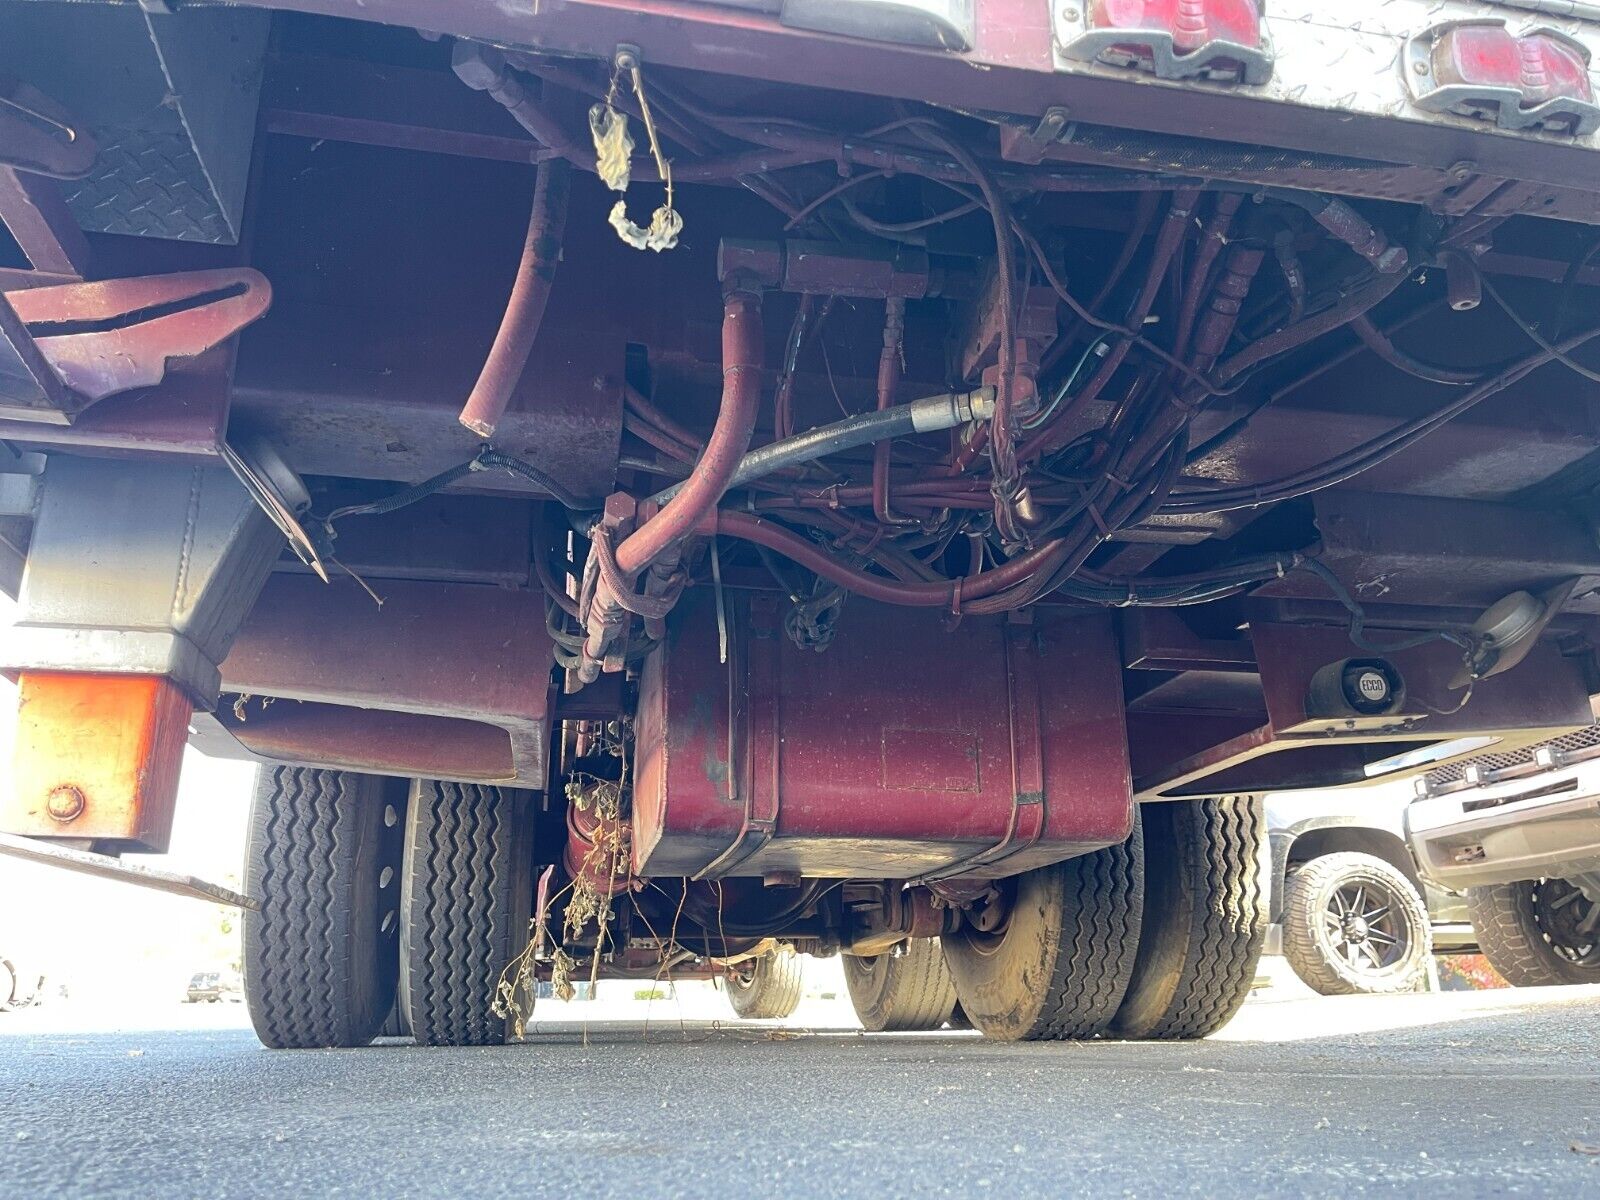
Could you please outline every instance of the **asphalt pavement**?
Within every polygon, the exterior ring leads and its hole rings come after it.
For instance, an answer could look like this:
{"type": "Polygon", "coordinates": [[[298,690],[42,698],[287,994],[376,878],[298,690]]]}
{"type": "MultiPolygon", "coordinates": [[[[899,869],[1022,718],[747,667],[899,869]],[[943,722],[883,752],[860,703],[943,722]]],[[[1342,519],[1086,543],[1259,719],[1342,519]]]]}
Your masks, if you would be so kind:
{"type": "Polygon", "coordinates": [[[695,1003],[654,1003],[649,1022],[599,1019],[606,1005],[544,1008],[527,1044],[491,1049],[427,1049],[392,1044],[351,1051],[268,1052],[258,1047],[235,1005],[171,1018],[191,1029],[120,1028],[77,1033],[44,1010],[0,1015],[0,1197],[604,1196],[1009,1196],[1600,1195],[1600,988],[1370,998],[1254,1000],[1218,1039],[1196,1044],[990,1044],[972,1034],[862,1035],[837,1003],[810,1003],[788,1024],[736,1024],[695,1003]]]}

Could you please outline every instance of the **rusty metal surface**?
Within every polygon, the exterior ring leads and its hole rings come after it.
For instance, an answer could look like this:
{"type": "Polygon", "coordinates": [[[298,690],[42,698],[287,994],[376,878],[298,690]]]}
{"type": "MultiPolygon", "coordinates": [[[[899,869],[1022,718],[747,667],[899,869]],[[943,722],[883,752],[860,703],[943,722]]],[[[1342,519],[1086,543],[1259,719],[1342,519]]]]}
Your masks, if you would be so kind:
{"type": "Polygon", "coordinates": [[[308,576],[278,574],[270,579],[223,665],[224,692],[256,698],[234,710],[225,704],[217,717],[245,747],[266,758],[405,776],[420,776],[544,788],[549,721],[547,682],[554,659],[539,600],[525,591],[488,586],[394,581],[378,582],[381,608],[350,578],[336,577],[330,586],[308,576]]]}
{"type": "Polygon", "coordinates": [[[916,877],[948,869],[1005,842],[1007,857],[972,867],[975,875],[1008,874],[1121,839],[1131,818],[1121,704],[1106,702],[1121,690],[1109,620],[1101,616],[1044,616],[1009,633],[1004,621],[968,619],[946,634],[938,616],[852,601],[832,647],[822,656],[797,650],[759,600],[733,602],[729,667],[718,666],[715,621],[705,596],[688,599],[664,650],[646,666],[638,728],[638,771],[634,795],[636,867],[641,874],[695,874],[739,846],[742,859],[725,858],[720,870],[738,876],[797,870],[807,876],[916,877]]]}
{"type": "MultiPolygon", "coordinates": [[[[715,5],[668,0],[645,7],[623,0],[575,0],[556,9],[513,9],[492,0],[460,0],[445,10],[434,0],[272,0],[274,8],[417,26],[486,40],[608,59],[618,42],[639,46],[647,63],[703,69],[712,62],[769,81],[934,101],[947,106],[1038,116],[1053,104],[1067,104],[1077,120],[1126,128],[1227,137],[1229,130],[1250,129],[1253,142],[1447,169],[1466,158],[1494,176],[1593,189],[1593,145],[1586,140],[1523,136],[1483,123],[1414,109],[1398,69],[1407,33],[1451,17],[1484,15],[1506,20],[1508,10],[1467,0],[1356,0],[1356,12],[1330,10],[1318,0],[1271,5],[1267,20],[1280,63],[1270,84],[1257,88],[1192,82],[1171,83],[1119,68],[1073,62],[1059,56],[1050,5],[1038,0],[984,0],[976,6],[974,49],[961,54],[819,35],[783,27],[774,16],[715,5]]],[[[1595,40],[1594,30],[1571,22],[1577,37],[1595,40]]]]}

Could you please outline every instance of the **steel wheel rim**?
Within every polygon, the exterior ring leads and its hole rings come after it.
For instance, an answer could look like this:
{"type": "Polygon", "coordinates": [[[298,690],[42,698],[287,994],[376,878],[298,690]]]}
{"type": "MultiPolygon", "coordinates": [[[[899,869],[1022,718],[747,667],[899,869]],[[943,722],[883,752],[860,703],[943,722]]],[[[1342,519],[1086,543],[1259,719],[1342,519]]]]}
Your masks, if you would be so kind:
{"type": "Polygon", "coordinates": [[[1332,888],[1319,914],[1319,931],[1330,953],[1345,968],[1362,975],[1379,974],[1393,969],[1406,961],[1410,954],[1412,935],[1401,900],[1390,888],[1368,881],[1355,881],[1332,888]]]}
{"type": "Polygon", "coordinates": [[[1001,915],[993,929],[983,930],[970,923],[963,926],[960,936],[970,950],[986,958],[999,953],[1006,941],[1013,914],[1020,899],[1018,877],[1012,876],[995,882],[997,894],[991,903],[1002,906],[1001,915]]]}
{"type": "Polygon", "coordinates": [[[1555,954],[1569,964],[1580,969],[1600,972],[1600,901],[1591,900],[1575,885],[1564,879],[1543,878],[1535,882],[1532,891],[1532,911],[1540,934],[1555,954]]]}

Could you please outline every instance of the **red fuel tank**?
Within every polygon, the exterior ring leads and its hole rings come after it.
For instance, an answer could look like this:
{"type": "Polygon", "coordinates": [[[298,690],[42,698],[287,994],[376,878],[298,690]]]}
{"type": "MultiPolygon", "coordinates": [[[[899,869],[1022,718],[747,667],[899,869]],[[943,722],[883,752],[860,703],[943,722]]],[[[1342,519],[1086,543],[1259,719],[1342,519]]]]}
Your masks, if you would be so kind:
{"type": "Polygon", "coordinates": [[[720,663],[717,624],[710,596],[695,594],[679,605],[666,644],[648,661],[641,683],[633,806],[638,874],[710,877],[797,873],[812,877],[921,878],[1005,876],[1121,841],[1131,830],[1132,800],[1119,659],[1111,618],[1103,613],[1037,611],[1021,618],[965,618],[951,630],[946,614],[852,601],[843,609],[833,644],[822,654],[800,649],[785,635],[778,596],[730,594],[728,662],[720,663]]]}

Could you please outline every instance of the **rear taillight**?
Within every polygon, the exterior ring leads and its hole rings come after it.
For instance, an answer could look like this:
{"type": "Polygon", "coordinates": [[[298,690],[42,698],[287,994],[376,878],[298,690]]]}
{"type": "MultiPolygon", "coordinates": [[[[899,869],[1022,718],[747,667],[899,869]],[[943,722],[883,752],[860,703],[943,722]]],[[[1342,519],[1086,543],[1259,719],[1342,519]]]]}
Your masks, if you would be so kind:
{"type": "Polygon", "coordinates": [[[1081,9],[1068,5],[1057,10],[1057,40],[1063,57],[1143,70],[1170,80],[1203,79],[1263,84],[1272,74],[1272,54],[1263,27],[1260,0],[1085,0],[1081,9]]]}
{"type": "Polygon", "coordinates": [[[1517,35],[1497,20],[1452,22],[1439,25],[1412,39],[1408,46],[1408,76],[1415,104],[1428,110],[1495,122],[1500,128],[1584,135],[1600,127],[1600,111],[1589,72],[1590,53],[1582,43],[1553,29],[1539,28],[1517,35]]]}

